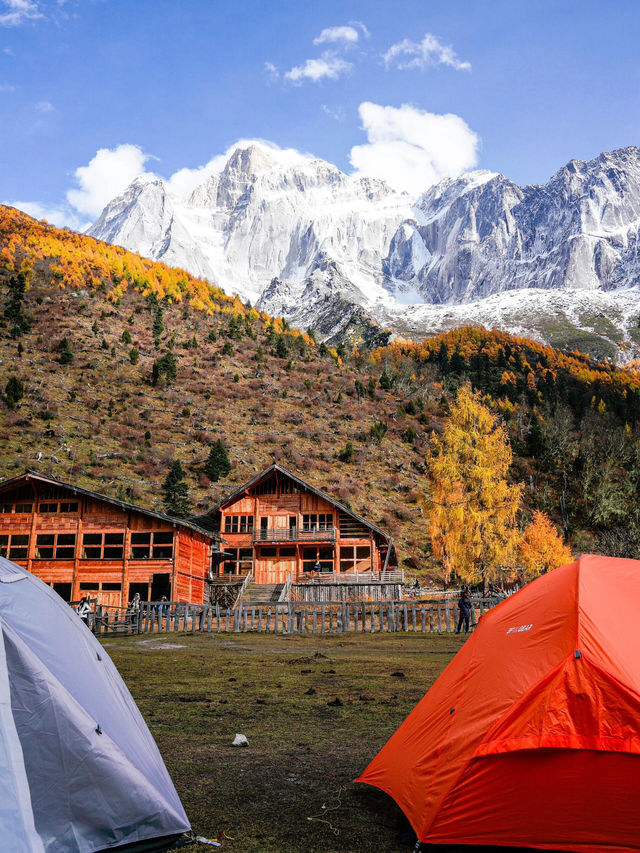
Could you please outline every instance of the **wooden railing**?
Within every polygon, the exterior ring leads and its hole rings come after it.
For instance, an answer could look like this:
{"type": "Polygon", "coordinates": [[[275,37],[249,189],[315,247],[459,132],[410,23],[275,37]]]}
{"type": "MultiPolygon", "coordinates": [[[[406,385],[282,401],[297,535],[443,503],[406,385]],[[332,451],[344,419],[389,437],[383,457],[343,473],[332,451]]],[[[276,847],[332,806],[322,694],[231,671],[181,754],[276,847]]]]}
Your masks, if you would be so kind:
{"type": "MultiPolygon", "coordinates": [[[[459,611],[454,600],[446,599],[436,601],[327,602],[323,603],[291,602],[258,605],[240,604],[233,608],[224,609],[217,605],[196,605],[174,602],[143,602],[139,612],[131,613],[123,609],[108,608],[119,613],[104,614],[105,608],[97,608],[94,632],[100,636],[114,632],[129,634],[161,634],[179,632],[196,633],[240,632],[338,634],[350,632],[368,632],[450,633],[455,632],[459,611]]],[[[475,626],[483,613],[498,603],[500,598],[472,600],[471,627],[475,626]]]]}
{"type": "Polygon", "coordinates": [[[253,576],[250,571],[245,578],[240,588],[236,597],[234,606],[237,607],[242,600],[242,598],[253,576]]]}
{"type": "Polygon", "coordinates": [[[294,528],[272,528],[257,530],[253,530],[253,542],[312,542],[325,541],[336,542],[336,527],[324,528],[311,527],[307,528],[303,527],[302,529],[294,528]]]}
{"type": "Polygon", "coordinates": [[[289,601],[291,597],[292,577],[292,572],[290,572],[287,577],[279,596],[278,600],[280,603],[289,601]]]}

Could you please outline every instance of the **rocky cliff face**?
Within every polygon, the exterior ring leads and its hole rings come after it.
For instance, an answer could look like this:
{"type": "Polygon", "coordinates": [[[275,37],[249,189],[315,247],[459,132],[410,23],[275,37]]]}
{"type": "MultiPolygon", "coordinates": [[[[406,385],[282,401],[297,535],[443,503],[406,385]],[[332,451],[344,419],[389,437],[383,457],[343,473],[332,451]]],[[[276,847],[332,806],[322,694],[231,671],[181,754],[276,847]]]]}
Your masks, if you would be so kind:
{"type": "Polygon", "coordinates": [[[613,325],[607,337],[637,347],[630,330],[637,318],[635,287],[640,283],[640,151],[635,146],[603,154],[590,162],[570,161],[546,185],[521,188],[498,173],[477,171],[440,182],[416,199],[394,191],[381,181],[348,176],[327,162],[253,143],[234,150],[220,174],[212,176],[184,199],[171,195],[163,181],[150,175],[138,179],[106,207],[90,234],[202,276],[270,311],[331,336],[344,333],[353,312],[406,334],[416,335],[445,328],[456,314],[481,320],[508,316],[508,329],[521,326],[512,293],[523,292],[523,310],[540,317],[527,331],[553,343],[546,327],[551,319],[599,334],[586,316],[592,310],[613,325]],[[607,294],[624,289],[623,313],[607,294]],[[583,320],[568,317],[573,303],[583,320]],[[560,301],[550,293],[564,292],[560,301]]]}

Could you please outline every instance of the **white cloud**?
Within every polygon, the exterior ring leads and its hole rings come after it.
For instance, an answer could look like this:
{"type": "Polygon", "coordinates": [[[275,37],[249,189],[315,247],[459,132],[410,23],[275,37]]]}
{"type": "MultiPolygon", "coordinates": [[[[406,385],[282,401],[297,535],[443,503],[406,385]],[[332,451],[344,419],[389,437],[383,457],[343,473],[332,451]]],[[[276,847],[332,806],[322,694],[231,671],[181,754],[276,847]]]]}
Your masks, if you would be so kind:
{"type": "Polygon", "coordinates": [[[227,154],[222,154],[214,157],[201,167],[193,168],[183,168],[173,173],[166,183],[168,191],[179,196],[185,196],[191,193],[195,188],[201,184],[212,175],[220,173],[226,162],[227,158],[227,154]]]}
{"type": "Polygon", "coordinates": [[[420,110],[407,104],[398,108],[365,102],[358,107],[363,129],[367,132],[368,143],[352,147],[349,158],[357,175],[381,178],[395,188],[417,194],[444,177],[455,176],[477,164],[478,137],[459,116],[452,114],[439,115],[420,110]]]}
{"type": "Polygon", "coordinates": [[[279,72],[277,67],[271,62],[267,61],[264,65],[264,69],[270,81],[276,81],[279,77],[279,72]]]}
{"type": "Polygon", "coordinates": [[[81,220],[67,205],[50,207],[37,202],[12,201],[14,202],[5,202],[37,219],[46,219],[49,223],[58,227],[68,226],[76,230],[82,230],[87,227],[90,223],[85,220],[81,220]]]}
{"type": "Polygon", "coordinates": [[[1,0],[4,11],[0,11],[0,25],[7,26],[18,26],[28,21],[43,18],[44,16],[40,9],[36,0],[1,0]]]}
{"type": "Polygon", "coordinates": [[[7,93],[14,92],[16,89],[15,85],[3,83],[5,84],[0,84],[0,93],[7,93]]]}
{"type": "Polygon", "coordinates": [[[151,156],[146,154],[137,145],[123,144],[113,149],[101,148],[87,165],[76,169],[74,177],[77,187],[69,190],[66,195],[68,202],[81,213],[92,218],[97,218],[106,204],[125,189],[134,179],[145,172],[144,165],[151,156]]]}
{"type": "Polygon", "coordinates": [[[46,113],[54,111],[54,106],[50,102],[46,101],[35,103],[34,107],[37,111],[42,113],[46,113]]]}
{"type": "Polygon", "coordinates": [[[323,29],[318,37],[313,40],[313,45],[318,45],[327,43],[342,42],[346,44],[354,44],[358,42],[359,38],[359,33],[355,26],[349,25],[343,25],[323,29]]]}
{"type": "Polygon", "coordinates": [[[324,78],[337,80],[341,75],[352,71],[353,65],[330,51],[325,51],[320,58],[308,59],[303,65],[295,66],[284,74],[284,78],[296,85],[300,85],[307,79],[317,83],[324,78]]]}
{"type": "Polygon", "coordinates": [[[416,42],[406,39],[391,46],[383,56],[387,69],[393,66],[399,69],[414,69],[423,70],[430,66],[445,65],[458,70],[471,71],[471,64],[467,61],[461,61],[451,46],[443,45],[436,36],[427,32],[421,42],[416,42]]]}

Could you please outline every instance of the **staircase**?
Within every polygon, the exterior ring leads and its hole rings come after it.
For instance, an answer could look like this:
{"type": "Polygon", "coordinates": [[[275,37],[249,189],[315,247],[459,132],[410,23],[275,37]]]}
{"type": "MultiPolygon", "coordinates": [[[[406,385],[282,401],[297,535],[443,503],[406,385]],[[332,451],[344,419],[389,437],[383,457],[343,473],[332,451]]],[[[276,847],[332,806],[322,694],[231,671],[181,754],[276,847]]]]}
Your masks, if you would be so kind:
{"type": "Polygon", "coordinates": [[[241,599],[242,605],[266,604],[278,602],[284,584],[263,584],[249,583],[244,591],[241,599]]]}

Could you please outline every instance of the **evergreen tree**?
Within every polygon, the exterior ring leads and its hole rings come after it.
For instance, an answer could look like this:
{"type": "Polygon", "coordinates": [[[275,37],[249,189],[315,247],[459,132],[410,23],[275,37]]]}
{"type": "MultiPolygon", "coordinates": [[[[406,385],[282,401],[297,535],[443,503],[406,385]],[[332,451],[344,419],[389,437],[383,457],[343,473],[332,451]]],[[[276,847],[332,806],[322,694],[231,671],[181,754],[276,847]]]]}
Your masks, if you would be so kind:
{"type": "Polygon", "coordinates": [[[191,507],[188,486],[185,480],[185,474],[180,461],[176,459],[173,463],[165,480],[162,487],[164,495],[164,507],[168,515],[178,517],[185,517],[189,514],[191,507]]]}
{"type": "Polygon", "coordinates": [[[8,381],[5,390],[5,401],[10,409],[14,409],[17,402],[19,402],[24,396],[24,386],[21,380],[15,376],[11,376],[8,381]]]}
{"type": "Polygon", "coordinates": [[[391,389],[393,384],[391,379],[387,373],[385,368],[379,379],[379,384],[382,389],[387,391],[391,389]]]}
{"type": "Polygon", "coordinates": [[[176,360],[173,354],[169,352],[153,362],[152,369],[152,384],[156,386],[163,377],[167,385],[177,378],[177,365],[176,360]]]}
{"type": "Polygon", "coordinates": [[[289,354],[288,346],[284,335],[279,335],[277,339],[276,346],[276,355],[280,358],[287,358],[289,354]]]}
{"type": "Polygon", "coordinates": [[[231,464],[226,449],[221,440],[217,439],[210,448],[209,454],[204,467],[205,472],[212,481],[216,482],[221,478],[227,477],[231,470],[231,464]]]}
{"type": "Polygon", "coordinates": [[[9,299],[4,312],[5,316],[11,325],[11,336],[15,338],[22,336],[31,326],[29,319],[22,313],[22,306],[25,294],[27,282],[25,274],[21,272],[16,276],[12,276],[9,281],[9,299]]]}
{"type": "Polygon", "coordinates": [[[60,363],[64,364],[68,364],[73,360],[74,356],[69,344],[68,340],[65,336],[61,341],[58,346],[58,350],[60,354],[59,359],[60,363]]]}

